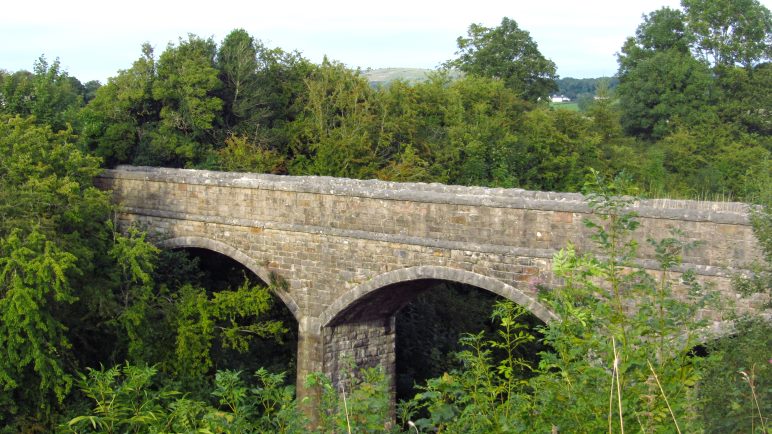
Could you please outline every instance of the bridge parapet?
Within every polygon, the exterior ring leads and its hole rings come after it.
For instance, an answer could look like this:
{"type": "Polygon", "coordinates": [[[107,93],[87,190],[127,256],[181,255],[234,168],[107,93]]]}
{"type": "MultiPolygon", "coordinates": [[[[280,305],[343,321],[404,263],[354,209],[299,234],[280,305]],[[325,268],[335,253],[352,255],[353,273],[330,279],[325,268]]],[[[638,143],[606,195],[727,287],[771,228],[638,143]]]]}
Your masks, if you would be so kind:
{"type": "MultiPolygon", "coordinates": [[[[177,169],[122,166],[107,172],[101,177],[103,186],[115,188],[116,198],[128,211],[151,212],[160,216],[188,217],[200,221],[321,233],[448,248],[473,243],[485,250],[507,253],[526,253],[534,257],[550,258],[553,252],[572,242],[581,250],[591,250],[593,246],[581,221],[592,213],[582,195],[573,193],[538,192],[515,189],[451,186],[436,184],[406,183],[305,176],[299,177],[177,169]],[[109,180],[120,180],[119,187],[109,180]]],[[[725,274],[746,268],[759,254],[748,220],[748,206],[742,203],[677,200],[641,200],[630,207],[640,215],[642,238],[667,236],[669,226],[679,228],[687,240],[700,241],[701,245],[684,258],[686,263],[701,269],[701,274],[725,274]]],[[[651,251],[641,242],[643,258],[651,258],[651,251]]]]}

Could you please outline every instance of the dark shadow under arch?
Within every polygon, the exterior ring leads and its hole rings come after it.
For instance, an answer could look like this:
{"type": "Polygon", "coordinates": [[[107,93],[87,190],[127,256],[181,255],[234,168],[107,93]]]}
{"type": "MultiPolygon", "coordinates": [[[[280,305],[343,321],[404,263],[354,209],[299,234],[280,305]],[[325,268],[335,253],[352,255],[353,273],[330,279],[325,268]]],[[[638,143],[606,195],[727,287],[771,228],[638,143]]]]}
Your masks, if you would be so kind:
{"type": "Polygon", "coordinates": [[[356,318],[363,319],[393,314],[409,299],[419,286],[424,286],[427,281],[449,281],[474,286],[493,293],[510,300],[522,306],[546,324],[558,317],[535,299],[516,288],[498,280],[476,273],[454,268],[434,266],[419,266],[400,269],[381,274],[345,293],[337,299],[325,310],[320,319],[323,327],[330,326],[356,318]]]}
{"type": "MultiPolygon", "coordinates": [[[[165,240],[159,243],[159,247],[170,249],[194,248],[211,250],[228,257],[239,263],[252,272],[265,283],[273,283],[272,275],[265,267],[261,266],[253,259],[241,251],[226,244],[212,239],[190,236],[192,237],[179,237],[165,240]]],[[[298,321],[299,309],[297,304],[290,294],[285,291],[279,290],[273,291],[282,301],[298,321]]]]}

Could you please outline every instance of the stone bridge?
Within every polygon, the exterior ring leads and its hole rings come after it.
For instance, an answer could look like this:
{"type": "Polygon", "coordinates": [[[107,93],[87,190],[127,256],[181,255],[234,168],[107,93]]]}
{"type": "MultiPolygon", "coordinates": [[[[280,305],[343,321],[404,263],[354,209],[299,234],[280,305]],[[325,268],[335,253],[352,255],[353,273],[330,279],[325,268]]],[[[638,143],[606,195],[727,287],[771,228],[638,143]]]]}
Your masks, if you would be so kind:
{"type": "MultiPolygon", "coordinates": [[[[123,166],[106,172],[96,181],[101,188],[113,190],[114,200],[121,205],[120,225],[136,223],[146,227],[155,241],[165,248],[204,248],[224,254],[244,265],[267,283],[277,283],[277,293],[298,321],[298,386],[309,372],[324,371],[337,382],[340,362],[350,357],[360,366],[382,365],[393,381],[395,368],[395,313],[421,291],[436,281],[450,281],[473,285],[520,303],[544,322],[554,317],[537,299],[535,283],[556,283],[551,271],[552,255],[571,241],[581,252],[594,249],[583,221],[591,212],[581,195],[532,191],[315,177],[301,177],[123,166]]],[[[644,268],[656,269],[652,251],[644,239],[668,237],[670,227],[681,229],[687,239],[703,242],[684,257],[683,269],[693,269],[701,280],[713,282],[727,299],[738,302],[740,308],[754,309],[754,301],[742,299],[731,290],[730,277],[746,270],[751,261],[761,257],[744,204],[664,200],[639,202],[634,205],[642,224],[638,231],[644,268]]]]}

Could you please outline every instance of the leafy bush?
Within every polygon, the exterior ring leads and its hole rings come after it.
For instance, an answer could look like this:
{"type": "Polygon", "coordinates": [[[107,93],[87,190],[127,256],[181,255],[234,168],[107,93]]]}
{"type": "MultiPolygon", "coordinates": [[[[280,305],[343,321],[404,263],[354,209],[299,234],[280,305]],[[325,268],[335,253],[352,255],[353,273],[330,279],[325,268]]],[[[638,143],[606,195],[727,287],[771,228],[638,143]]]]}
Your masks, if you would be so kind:
{"type": "Polygon", "coordinates": [[[388,430],[391,424],[390,407],[391,396],[387,379],[383,371],[378,368],[367,368],[355,373],[353,365],[350,370],[344,373],[338,390],[327,377],[319,373],[313,373],[307,378],[306,386],[316,389],[319,395],[319,404],[315,415],[317,430],[322,433],[335,432],[379,433],[388,430]]]}
{"type": "Polygon", "coordinates": [[[400,404],[400,414],[403,424],[408,424],[409,420],[420,413],[428,414],[414,422],[415,429],[470,433],[509,432],[516,427],[523,429],[522,423],[514,417],[521,402],[521,396],[529,390],[525,378],[532,369],[529,363],[516,353],[519,347],[535,339],[521,319],[528,311],[508,300],[496,303],[491,316],[497,326],[496,339],[485,339],[483,332],[463,336],[461,342],[467,349],[456,355],[462,363],[462,368],[429,381],[412,400],[400,404]],[[494,362],[493,352],[501,352],[505,356],[498,362],[494,362]]]}
{"type": "Polygon", "coordinates": [[[272,374],[260,368],[255,374],[255,384],[249,385],[241,377],[241,373],[234,371],[219,371],[216,376],[212,402],[197,401],[175,391],[165,389],[154,383],[156,368],[127,365],[107,369],[89,370],[87,375],[81,375],[80,384],[81,391],[94,404],[90,412],[73,418],[60,429],[69,432],[121,433],[128,432],[257,432],[293,433],[303,431],[306,420],[296,411],[293,386],[283,386],[284,374],[272,374]]]}
{"type": "Polygon", "coordinates": [[[734,336],[726,337],[712,342],[707,346],[709,354],[699,365],[704,376],[697,387],[698,397],[697,409],[706,431],[710,433],[735,432],[764,433],[762,426],[769,426],[772,413],[772,337],[772,323],[757,319],[746,319],[738,322],[734,336]]]}

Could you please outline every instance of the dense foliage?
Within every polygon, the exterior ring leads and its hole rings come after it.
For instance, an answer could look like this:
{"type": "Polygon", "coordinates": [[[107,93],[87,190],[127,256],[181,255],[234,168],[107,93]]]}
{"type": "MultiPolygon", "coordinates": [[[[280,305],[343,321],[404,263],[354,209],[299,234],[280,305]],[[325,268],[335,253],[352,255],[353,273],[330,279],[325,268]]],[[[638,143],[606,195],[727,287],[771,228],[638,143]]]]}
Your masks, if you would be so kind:
{"type": "Polygon", "coordinates": [[[269,48],[243,30],[235,30],[220,44],[191,35],[167,47],[159,56],[146,44],[139,59],[94,91],[94,83],[84,85],[41,58],[32,72],[0,73],[1,111],[12,115],[31,116],[57,131],[71,124],[81,149],[104,158],[108,167],[123,163],[293,174],[307,174],[568,191],[578,191],[589,166],[609,175],[625,169],[643,191],[667,196],[755,198],[770,175],[770,123],[766,108],[770,106],[769,12],[753,0],[747,6],[755,21],[737,25],[730,10],[714,10],[699,2],[686,3],[683,11],[665,8],[652,12],[620,49],[618,79],[557,79],[552,62],[543,57],[529,34],[506,17],[498,27],[470,26],[468,37],[460,37],[458,57],[446,63],[465,72],[460,78],[442,69],[421,83],[392,82],[387,86],[371,87],[359,73],[331,60],[314,65],[298,53],[269,48]],[[580,100],[581,113],[550,109],[543,99],[559,88],[580,100]]]}
{"type": "Polygon", "coordinates": [[[635,35],[625,42],[619,55],[619,85],[616,92],[619,97],[621,122],[625,132],[646,143],[647,156],[642,163],[649,173],[639,173],[644,178],[653,175],[666,181],[659,185],[643,185],[658,193],[679,192],[689,189],[683,183],[698,187],[697,194],[721,193],[749,199],[757,197],[760,191],[759,181],[768,182],[770,171],[769,153],[772,148],[769,137],[769,68],[772,21],[769,10],[755,0],[740,2],[685,1],[683,11],[663,8],[645,16],[635,35]]]}
{"type": "Polygon", "coordinates": [[[572,100],[578,100],[584,98],[592,99],[596,94],[596,90],[602,81],[608,81],[611,89],[615,88],[618,84],[618,80],[613,77],[587,78],[578,79],[576,78],[566,77],[557,79],[556,83],[558,87],[558,93],[571,99],[572,100]]]}
{"type": "Polygon", "coordinates": [[[1,115],[0,126],[0,212],[0,342],[4,349],[0,361],[0,420],[10,429],[51,426],[69,405],[77,372],[88,367],[123,362],[152,363],[193,392],[197,384],[209,384],[205,374],[213,371],[214,350],[220,347],[244,353],[253,336],[277,339],[287,331],[281,322],[267,318],[255,319],[271,309],[271,297],[267,287],[256,287],[250,282],[228,286],[195,286],[195,267],[185,258],[170,252],[159,258],[159,251],[145,240],[145,235],[132,227],[125,236],[114,231],[108,194],[93,187],[92,178],[101,171],[98,158],[81,152],[73,142],[72,130],[53,132],[50,126],[35,124],[35,119],[1,115]]]}
{"type": "Polygon", "coordinates": [[[555,64],[540,53],[537,46],[527,31],[520,29],[515,21],[505,17],[499,26],[494,28],[487,28],[478,24],[472,24],[469,28],[467,37],[458,37],[457,42],[459,50],[457,59],[448,63],[466,73],[499,79],[521,99],[535,101],[548,97],[557,87],[555,81],[557,77],[555,64]]]}
{"type": "MultiPolygon", "coordinates": [[[[709,292],[687,277],[678,283],[669,274],[685,248],[677,236],[651,241],[664,270],[655,278],[634,269],[635,245],[627,241],[636,216],[623,213],[619,196],[633,190],[649,195],[709,198],[724,197],[765,203],[753,220],[766,256],[755,277],[735,282],[740,291],[761,298],[770,296],[770,224],[772,68],[772,17],[757,0],[683,0],[681,10],[665,8],[650,13],[620,49],[618,76],[610,80],[557,80],[554,63],[540,53],[534,40],[509,17],[491,29],[474,23],[458,42],[458,57],[446,63],[465,74],[439,69],[426,81],[372,86],[357,72],[329,59],[315,65],[297,53],[268,47],[242,30],[234,30],[221,43],[191,35],[157,53],[146,43],[137,61],[104,83],[82,83],[41,56],[29,71],[0,72],[0,348],[0,432],[96,431],[299,432],[306,424],[282,375],[256,369],[257,354],[286,357],[260,360],[261,364],[285,367],[292,378],[291,346],[267,351],[273,341],[295,341],[291,316],[278,310],[268,288],[231,263],[216,272],[200,265],[219,261],[195,252],[160,252],[137,227],[118,233],[108,195],[93,187],[92,179],[104,166],[135,164],[568,191],[579,191],[589,178],[599,220],[589,222],[605,255],[591,258],[568,246],[555,257],[555,268],[566,284],[541,295],[562,319],[533,332],[524,326],[522,310],[513,305],[446,297],[446,311],[415,318],[407,307],[399,346],[432,364],[428,369],[408,369],[401,390],[420,392],[396,409],[406,424],[392,429],[474,432],[616,431],[624,426],[648,432],[762,430],[769,426],[770,399],[769,324],[740,320],[738,336],[708,344],[709,358],[693,358],[694,310],[711,300],[709,292]],[[447,362],[457,330],[427,336],[432,321],[442,322],[473,310],[494,312],[490,320],[456,325],[478,329],[462,338],[457,361],[447,362]],[[544,99],[559,87],[582,96],[580,113],[552,108],[544,99]],[[623,171],[630,175],[625,186],[597,181],[623,171]],[[669,295],[677,287],[693,296],[690,304],[676,303],[669,295]],[[638,302],[630,303],[621,293],[636,293],[638,302]],[[428,379],[425,384],[411,385],[410,378],[428,379]]],[[[376,370],[349,381],[352,388],[345,396],[320,375],[308,379],[322,397],[316,420],[321,431],[384,431],[390,420],[385,378],[376,370]]],[[[416,303],[435,303],[429,295],[416,303]]]]}

